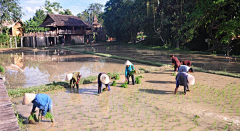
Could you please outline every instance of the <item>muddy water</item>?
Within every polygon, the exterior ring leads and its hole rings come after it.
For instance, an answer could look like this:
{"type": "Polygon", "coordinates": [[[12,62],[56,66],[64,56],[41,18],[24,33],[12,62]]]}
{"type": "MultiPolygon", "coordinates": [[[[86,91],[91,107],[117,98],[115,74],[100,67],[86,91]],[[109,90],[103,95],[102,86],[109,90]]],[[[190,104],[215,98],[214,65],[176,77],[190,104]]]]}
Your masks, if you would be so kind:
{"type": "MultiPolygon", "coordinates": [[[[239,79],[228,77],[196,72],[193,74],[196,78],[196,86],[190,86],[191,93],[189,91],[185,97],[183,94],[183,88],[179,87],[179,95],[174,95],[173,93],[175,86],[175,77],[171,75],[173,69],[166,67],[153,67],[159,71],[141,74],[144,78],[141,79],[142,84],[133,85],[129,85],[128,88],[121,88],[120,86],[124,81],[124,76],[121,76],[121,79],[117,81],[117,86],[111,87],[111,91],[103,92],[101,96],[97,96],[97,82],[86,85],[81,85],[79,89],[66,89],[57,91],[45,92],[53,99],[55,123],[53,124],[48,120],[44,119],[44,121],[39,124],[29,125],[30,130],[47,130],[51,131],[58,130],[77,130],[81,131],[88,130],[96,131],[109,130],[121,130],[125,131],[130,130],[177,130],[192,130],[196,131],[203,130],[239,130],[240,126],[239,107],[240,109],[239,99],[240,83],[239,79]],[[236,88],[234,92],[230,92],[232,88],[236,88]],[[224,91],[224,96],[219,92],[224,91]],[[220,95],[219,101],[217,95],[220,95]],[[231,84],[231,88],[227,87],[231,84]]],[[[17,107],[18,112],[25,117],[27,117],[31,110],[31,105],[24,106],[19,104],[17,107]]],[[[17,98],[11,101],[15,103],[21,103],[21,98],[17,98]]],[[[110,65],[108,68],[116,68],[110,65]]]]}
{"type": "Polygon", "coordinates": [[[29,51],[17,53],[5,54],[0,54],[1,62],[0,60],[0,65],[3,65],[5,67],[6,71],[4,75],[6,78],[5,84],[8,88],[27,87],[51,83],[54,81],[63,81],[67,73],[71,73],[75,71],[79,71],[83,73],[83,77],[87,77],[91,75],[93,76],[98,74],[98,73],[103,71],[108,72],[124,72],[124,61],[119,62],[118,60],[103,58],[97,56],[71,52],[62,50],[49,50],[43,51],[37,50],[35,51],[29,51]],[[110,64],[114,68],[108,68],[110,64]]]}
{"type": "MultiPolygon", "coordinates": [[[[234,73],[240,73],[240,59],[235,57],[230,59],[223,56],[216,56],[201,54],[191,54],[181,53],[183,54],[174,53],[177,58],[178,56],[179,60],[188,60],[192,61],[192,65],[198,67],[208,70],[222,71],[226,71],[234,73]]],[[[160,62],[166,64],[171,64],[171,62],[169,56],[171,53],[167,51],[158,51],[144,50],[140,50],[135,48],[131,48],[126,46],[116,45],[107,45],[105,46],[104,46],[85,47],[85,50],[90,51],[101,53],[106,53],[119,56],[122,56],[134,58],[160,62]]]]}

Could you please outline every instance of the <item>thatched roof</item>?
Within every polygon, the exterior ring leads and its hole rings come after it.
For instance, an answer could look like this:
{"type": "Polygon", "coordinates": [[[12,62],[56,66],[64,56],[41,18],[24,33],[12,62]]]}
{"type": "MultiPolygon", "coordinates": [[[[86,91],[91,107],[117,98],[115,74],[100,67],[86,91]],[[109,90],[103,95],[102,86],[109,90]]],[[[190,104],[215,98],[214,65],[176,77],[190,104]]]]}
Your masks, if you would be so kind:
{"type": "Polygon", "coordinates": [[[48,14],[43,22],[39,27],[50,27],[65,26],[83,26],[88,27],[88,25],[79,18],[80,17],[70,15],[66,15],[52,14],[48,14]]]}

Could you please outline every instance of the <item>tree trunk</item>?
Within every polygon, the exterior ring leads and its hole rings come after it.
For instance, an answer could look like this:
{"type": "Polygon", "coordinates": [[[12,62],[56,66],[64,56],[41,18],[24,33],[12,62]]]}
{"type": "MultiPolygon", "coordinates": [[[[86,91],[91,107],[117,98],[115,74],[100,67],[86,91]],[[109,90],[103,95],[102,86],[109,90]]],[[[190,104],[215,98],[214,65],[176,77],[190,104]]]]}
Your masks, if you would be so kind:
{"type": "Polygon", "coordinates": [[[227,56],[229,57],[230,52],[229,43],[227,43],[227,56]]]}
{"type": "Polygon", "coordinates": [[[176,48],[179,48],[179,40],[177,40],[176,44],[176,48]]]}

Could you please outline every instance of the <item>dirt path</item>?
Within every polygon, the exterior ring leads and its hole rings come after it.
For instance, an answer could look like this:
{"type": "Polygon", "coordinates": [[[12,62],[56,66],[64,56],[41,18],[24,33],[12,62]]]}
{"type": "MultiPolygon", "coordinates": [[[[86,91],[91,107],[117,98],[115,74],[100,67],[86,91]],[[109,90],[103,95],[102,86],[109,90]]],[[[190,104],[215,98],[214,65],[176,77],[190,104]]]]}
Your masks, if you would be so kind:
{"type": "MultiPolygon", "coordinates": [[[[193,130],[197,131],[202,130],[240,130],[239,103],[240,85],[240,79],[210,74],[198,72],[193,74],[196,78],[196,86],[190,86],[191,93],[189,91],[185,97],[183,94],[183,87],[179,88],[179,95],[174,95],[173,93],[175,86],[174,76],[172,76],[172,70],[168,67],[153,67],[152,72],[141,74],[144,78],[141,79],[142,84],[133,85],[129,85],[128,88],[121,88],[120,86],[124,81],[124,76],[121,76],[116,87],[111,86],[111,91],[104,92],[101,96],[97,96],[97,82],[86,85],[81,85],[79,90],[68,89],[59,91],[46,92],[53,99],[54,107],[54,116],[57,122],[52,125],[50,121],[46,120],[39,124],[33,125],[29,125],[30,130],[80,130],[94,130],[98,131],[107,130],[120,130],[124,131],[131,130],[142,131],[149,130],[153,130],[157,131],[162,130],[193,130]]],[[[26,117],[28,116],[31,109],[31,105],[25,106],[17,105],[17,109],[19,113],[26,117]]],[[[15,102],[21,102],[21,98],[12,100],[15,102]]],[[[117,67],[109,66],[109,68],[115,68],[117,67]]],[[[148,65],[143,68],[150,68],[148,65]]]]}

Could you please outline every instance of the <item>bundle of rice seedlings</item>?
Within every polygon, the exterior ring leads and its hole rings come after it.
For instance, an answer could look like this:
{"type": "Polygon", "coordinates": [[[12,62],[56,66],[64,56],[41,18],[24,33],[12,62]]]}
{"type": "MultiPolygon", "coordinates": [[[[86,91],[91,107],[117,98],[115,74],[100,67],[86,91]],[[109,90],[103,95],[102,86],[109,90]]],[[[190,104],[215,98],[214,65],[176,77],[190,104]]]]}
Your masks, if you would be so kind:
{"type": "Polygon", "coordinates": [[[116,80],[119,80],[120,78],[119,74],[116,75],[116,80]]]}
{"type": "Polygon", "coordinates": [[[128,86],[126,81],[125,83],[120,86],[124,88],[125,88],[129,87],[128,86]]]}
{"type": "Polygon", "coordinates": [[[141,84],[140,77],[136,77],[135,83],[137,84],[141,84]]]}
{"type": "Polygon", "coordinates": [[[112,81],[114,82],[110,85],[112,86],[116,86],[116,81],[112,81]]]}

